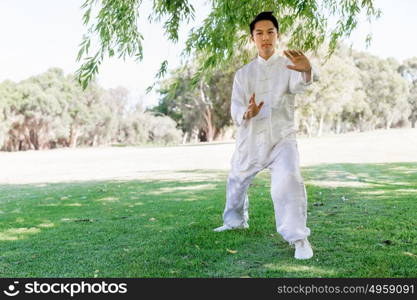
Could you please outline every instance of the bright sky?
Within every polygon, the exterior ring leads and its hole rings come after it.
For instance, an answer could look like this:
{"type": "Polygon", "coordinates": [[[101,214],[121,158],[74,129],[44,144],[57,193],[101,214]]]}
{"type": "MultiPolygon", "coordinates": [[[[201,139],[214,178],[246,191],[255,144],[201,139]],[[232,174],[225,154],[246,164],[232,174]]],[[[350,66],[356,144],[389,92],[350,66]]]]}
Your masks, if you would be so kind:
{"type": "MultiPolygon", "coordinates": [[[[72,73],[76,71],[80,64],[75,61],[82,35],[86,30],[82,24],[82,12],[80,8],[84,0],[0,0],[0,82],[6,79],[18,81],[43,72],[52,67],[60,67],[67,73],[72,73]]],[[[151,1],[143,1],[143,20],[141,32],[144,36],[144,61],[135,63],[131,60],[124,61],[116,59],[106,60],[101,67],[98,79],[99,83],[106,88],[121,86],[128,88],[131,92],[131,99],[135,102],[141,98],[146,106],[157,104],[157,96],[154,92],[145,96],[145,89],[154,82],[154,77],[162,61],[168,59],[170,69],[179,64],[179,55],[186,39],[186,32],[191,26],[185,26],[180,35],[180,40],[178,44],[173,44],[167,41],[162,33],[161,25],[147,23],[146,18],[149,13],[151,1]]],[[[411,37],[417,25],[415,14],[417,10],[417,0],[376,0],[376,6],[382,9],[383,16],[371,26],[363,23],[352,36],[353,48],[358,49],[365,49],[365,36],[370,30],[373,35],[373,41],[367,51],[382,57],[387,57],[391,56],[401,60],[417,55],[417,39],[411,37]]],[[[206,10],[201,8],[205,0],[198,0],[196,25],[207,15],[206,10]]]]}

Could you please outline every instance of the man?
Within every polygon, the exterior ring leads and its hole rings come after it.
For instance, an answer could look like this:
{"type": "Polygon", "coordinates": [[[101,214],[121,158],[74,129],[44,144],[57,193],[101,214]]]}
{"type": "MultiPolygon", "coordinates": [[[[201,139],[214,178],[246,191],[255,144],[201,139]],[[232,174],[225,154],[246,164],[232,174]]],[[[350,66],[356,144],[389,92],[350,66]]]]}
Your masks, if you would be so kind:
{"type": "Polygon", "coordinates": [[[248,228],[248,212],[249,202],[246,190],[257,173],[266,168],[271,169],[271,194],[274,207],[277,230],[290,245],[295,245],[295,259],[309,259],[314,255],[307,238],[310,234],[310,229],[306,227],[306,220],[307,200],[304,183],[300,173],[298,151],[295,137],[294,114],[294,94],[301,93],[312,83],[312,68],[309,61],[302,52],[290,50],[284,51],[286,58],[279,56],[275,48],[279,34],[279,24],[271,12],[261,12],[250,24],[251,39],[256,45],[258,52],[258,57],[237,71],[234,79],[231,103],[231,115],[237,127],[237,139],[236,146],[231,163],[231,169],[227,183],[226,204],[223,216],[224,225],[215,229],[216,232],[241,228],[248,228]]]}

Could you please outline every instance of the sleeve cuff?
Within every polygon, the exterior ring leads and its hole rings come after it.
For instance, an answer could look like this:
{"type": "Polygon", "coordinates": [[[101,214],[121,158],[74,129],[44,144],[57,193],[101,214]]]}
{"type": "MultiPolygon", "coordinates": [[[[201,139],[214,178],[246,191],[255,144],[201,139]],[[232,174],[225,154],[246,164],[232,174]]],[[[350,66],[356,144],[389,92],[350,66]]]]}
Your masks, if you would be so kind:
{"type": "Polygon", "coordinates": [[[302,79],[301,84],[302,84],[306,86],[311,85],[313,82],[314,74],[315,72],[313,66],[311,69],[311,74],[310,79],[311,80],[307,81],[307,74],[304,72],[301,73],[302,79]]]}
{"type": "Polygon", "coordinates": [[[245,111],[240,111],[242,112],[237,113],[236,118],[236,124],[238,127],[242,126],[246,128],[248,126],[249,120],[247,120],[243,119],[243,118],[245,111]]]}

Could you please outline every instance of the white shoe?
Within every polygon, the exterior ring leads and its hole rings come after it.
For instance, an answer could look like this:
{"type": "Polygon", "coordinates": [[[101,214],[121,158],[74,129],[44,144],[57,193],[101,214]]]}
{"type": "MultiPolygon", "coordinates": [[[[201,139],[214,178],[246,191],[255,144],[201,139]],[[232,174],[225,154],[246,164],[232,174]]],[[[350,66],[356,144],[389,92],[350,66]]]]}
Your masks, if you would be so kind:
{"type": "Polygon", "coordinates": [[[213,231],[217,232],[228,231],[226,230],[242,229],[246,229],[250,226],[246,225],[234,227],[232,227],[228,225],[224,225],[220,227],[214,229],[213,231]]]}
{"type": "Polygon", "coordinates": [[[295,248],[295,253],[294,257],[297,259],[310,259],[313,255],[313,251],[309,242],[306,237],[306,239],[298,240],[294,242],[295,248]]]}

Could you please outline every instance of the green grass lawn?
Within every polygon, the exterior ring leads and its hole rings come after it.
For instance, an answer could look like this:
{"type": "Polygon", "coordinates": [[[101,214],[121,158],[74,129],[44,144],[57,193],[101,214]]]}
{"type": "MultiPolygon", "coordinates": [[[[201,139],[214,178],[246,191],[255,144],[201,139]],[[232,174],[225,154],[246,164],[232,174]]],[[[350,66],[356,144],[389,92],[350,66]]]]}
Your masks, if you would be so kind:
{"type": "MultiPolygon", "coordinates": [[[[221,225],[225,198],[226,173],[218,171],[212,181],[125,181],[91,182],[33,185],[0,185],[0,277],[417,277],[417,163],[396,163],[392,164],[332,164],[303,168],[308,194],[308,225],[312,232],[310,240],[316,252],[312,260],[300,261],[293,259],[293,249],[276,233],[272,203],[269,192],[269,172],[263,172],[257,176],[249,190],[250,202],[250,229],[218,233],[212,232],[213,228],[221,225]]],[[[196,173],[210,172],[203,170],[196,173]]]]}

